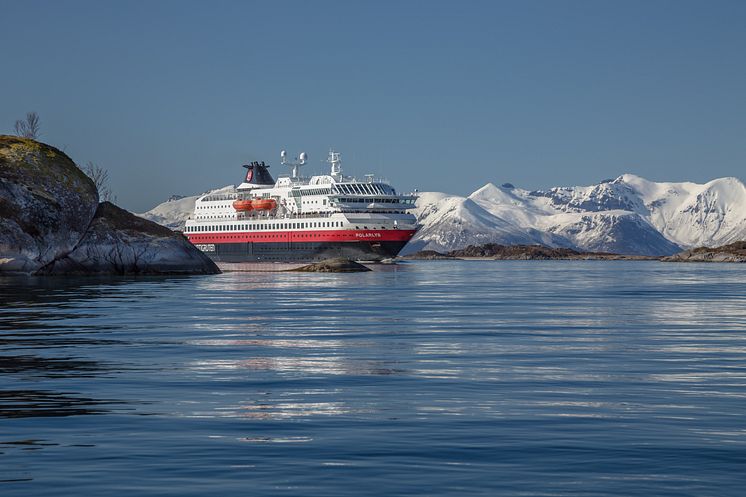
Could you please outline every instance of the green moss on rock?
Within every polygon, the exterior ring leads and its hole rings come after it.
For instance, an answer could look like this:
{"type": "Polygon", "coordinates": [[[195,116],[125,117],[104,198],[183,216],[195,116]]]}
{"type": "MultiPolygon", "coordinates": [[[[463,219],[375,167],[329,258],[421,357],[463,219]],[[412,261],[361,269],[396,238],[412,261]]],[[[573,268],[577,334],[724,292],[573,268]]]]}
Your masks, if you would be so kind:
{"type": "Polygon", "coordinates": [[[88,228],[98,205],[98,192],[92,180],[86,176],[68,156],[58,149],[34,140],[14,136],[0,135],[0,272],[14,272],[31,273],[73,249],[88,228]]]}
{"type": "Polygon", "coordinates": [[[32,188],[51,189],[56,189],[61,186],[78,194],[94,198],[98,202],[98,193],[92,180],[63,152],[49,145],[30,139],[14,136],[0,135],[0,178],[32,188]]]}

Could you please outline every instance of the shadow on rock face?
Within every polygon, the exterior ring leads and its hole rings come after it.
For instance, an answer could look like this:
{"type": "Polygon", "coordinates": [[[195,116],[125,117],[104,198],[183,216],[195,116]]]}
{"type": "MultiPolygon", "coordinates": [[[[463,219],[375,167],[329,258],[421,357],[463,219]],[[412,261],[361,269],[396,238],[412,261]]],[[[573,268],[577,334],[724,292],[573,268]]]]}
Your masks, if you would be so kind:
{"type": "Polygon", "coordinates": [[[37,274],[117,274],[121,275],[146,274],[216,274],[220,272],[214,262],[194,246],[182,235],[155,223],[141,218],[109,202],[104,202],[100,205],[86,234],[72,252],[41,269],[37,274]]]}

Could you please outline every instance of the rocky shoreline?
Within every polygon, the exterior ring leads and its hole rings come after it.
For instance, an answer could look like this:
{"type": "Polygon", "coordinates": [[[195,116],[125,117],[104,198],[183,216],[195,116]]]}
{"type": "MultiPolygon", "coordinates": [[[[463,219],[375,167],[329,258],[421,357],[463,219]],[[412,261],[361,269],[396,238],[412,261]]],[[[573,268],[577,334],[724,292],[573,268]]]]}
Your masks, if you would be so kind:
{"type": "Polygon", "coordinates": [[[110,274],[127,275],[142,274],[153,275],[176,274],[214,274],[219,272],[211,259],[192,245],[184,236],[160,225],[143,219],[109,202],[102,202],[99,206],[89,228],[74,250],[40,269],[36,274],[74,274],[78,275],[97,274],[110,274]]]}
{"type": "Polygon", "coordinates": [[[652,256],[628,255],[598,252],[583,252],[565,248],[555,248],[538,245],[505,245],[495,244],[471,245],[465,248],[442,253],[431,250],[426,250],[398,258],[402,260],[648,260],[668,262],[746,262],[746,242],[737,242],[725,246],[713,248],[704,247],[688,250],[672,256],[652,256]]]}
{"type": "Polygon", "coordinates": [[[504,245],[491,243],[482,245],[471,245],[465,248],[442,253],[436,251],[428,250],[401,257],[404,260],[463,260],[476,259],[499,260],[659,260],[659,257],[649,256],[627,255],[598,252],[583,252],[565,248],[555,248],[538,245],[504,245]]]}
{"type": "Polygon", "coordinates": [[[214,263],[180,234],[152,222],[140,218],[108,202],[99,204],[99,194],[94,183],[63,151],[34,140],[0,134],[0,274],[52,275],[79,274],[151,275],[156,274],[215,274],[220,272],[214,263]]]}

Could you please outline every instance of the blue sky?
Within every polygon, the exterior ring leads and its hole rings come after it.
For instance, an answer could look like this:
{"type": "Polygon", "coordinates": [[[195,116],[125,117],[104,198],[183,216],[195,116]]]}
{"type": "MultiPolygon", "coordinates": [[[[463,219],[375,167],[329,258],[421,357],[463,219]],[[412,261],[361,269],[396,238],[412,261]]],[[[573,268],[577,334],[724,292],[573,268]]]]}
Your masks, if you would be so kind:
{"type": "Polygon", "coordinates": [[[415,188],[467,194],[489,181],[531,188],[591,183],[629,171],[652,179],[704,181],[721,176],[745,176],[746,145],[746,1],[468,1],[144,2],[1,2],[0,32],[3,54],[0,76],[0,132],[11,132],[14,121],[32,109],[42,116],[42,140],[64,149],[78,164],[93,161],[110,171],[112,187],[121,205],[135,211],[146,210],[172,194],[191,194],[240,181],[242,164],[255,159],[270,162],[275,175],[286,170],[279,164],[279,150],[309,153],[307,172],[320,172],[330,145],[342,152],[346,172],[387,176],[401,191],[415,188]]]}

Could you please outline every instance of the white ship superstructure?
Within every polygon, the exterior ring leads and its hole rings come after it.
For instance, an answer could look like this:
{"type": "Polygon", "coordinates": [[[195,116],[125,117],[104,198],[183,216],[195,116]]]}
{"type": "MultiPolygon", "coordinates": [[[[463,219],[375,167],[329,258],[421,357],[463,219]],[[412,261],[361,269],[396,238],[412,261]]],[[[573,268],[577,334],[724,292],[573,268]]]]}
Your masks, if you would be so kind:
{"type": "Polygon", "coordinates": [[[222,262],[315,260],[340,256],[361,260],[378,260],[396,256],[416,232],[416,217],[407,210],[414,208],[416,194],[399,194],[388,182],[369,175],[362,182],[342,174],[340,153],[333,151],[329,153],[330,174],[303,178],[299,172],[308,160],[304,152],[295,161],[289,161],[284,150],[281,154],[282,164],[291,167],[291,173],[275,181],[262,161],[243,166],[247,169],[244,181],[236,188],[202,196],[196,202],[194,214],[186,223],[185,234],[195,245],[214,259],[222,262]]]}

